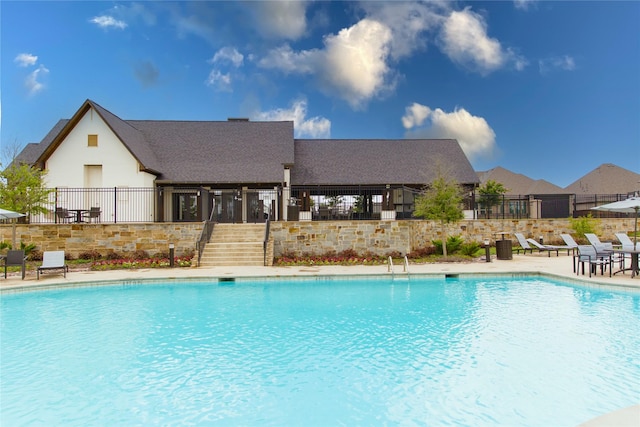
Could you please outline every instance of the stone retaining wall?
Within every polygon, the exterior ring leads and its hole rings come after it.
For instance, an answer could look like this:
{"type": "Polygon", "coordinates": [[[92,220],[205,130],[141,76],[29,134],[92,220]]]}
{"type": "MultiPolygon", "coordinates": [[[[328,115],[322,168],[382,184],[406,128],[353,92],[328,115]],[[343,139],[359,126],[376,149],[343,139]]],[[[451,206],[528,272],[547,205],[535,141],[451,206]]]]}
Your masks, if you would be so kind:
{"type": "MultiPolygon", "coordinates": [[[[382,255],[395,250],[405,254],[415,249],[431,246],[432,239],[442,239],[442,229],[440,223],[432,221],[408,220],[392,221],[362,221],[272,222],[271,229],[276,257],[286,252],[297,254],[321,254],[331,250],[338,252],[347,249],[353,249],[359,253],[369,251],[382,255]]],[[[202,223],[131,223],[127,224],[52,224],[16,225],[16,242],[35,243],[38,250],[64,250],[74,258],[86,250],[96,250],[105,255],[110,252],[125,254],[144,249],[151,255],[168,251],[169,243],[174,243],[176,256],[194,251],[196,242],[201,233],[202,223]]],[[[494,243],[498,232],[521,232],[527,237],[538,239],[541,235],[546,243],[560,243],[560,234],[572,232],[568,219],[550,219],[492,220],[481,219],[463,221],[446,225],[447,235],[459,235],[466,241],[482,242],[488,238],[494,243]]],[[[599,235],[602,239],[616,241],[614,233],[633,231],[634,219],[599,219],[599,235]]],[[[12,242],[12,225],[3,223],[0,227],[0,241],[12,242]]]]}
{"type": "MultiPolygon", "coordinates": [[[[367,251],[382,255],[392,251],[397,251],[405,254],[416,249],[431,246],[434,239],[442,239],[443,233],[441,223],[433,221],[409,220],[392,221],[279,222],[272,223],[271,232],[275,240],[275,255],[279,256],[286,251],[295,255],[310,254],[321,254],[330,250],[338,252],[347,249],[353,249],[360,253],[367,251]]],[[[537,240],[542,236],[544,242],[550,244],[556,243],[561,244],[560,234],[566,233],[571,234],[572,230],[568,219],[548,219],[492,220],[481,219],[477,220],[466,220],[446,225],[447,236],[459,235],[466,241],[482,242],[487,238],[494,244],[499,232],[511,232],[510,239],[515,240],[513,233],[520,232],[537,240]]],[[[616,241],[614,233],[633,231],[634,219],[599,219],[599,234],[602,239],[616,241]]]]}
{"type": "MultiPolygon", "coordinates": [[[[98,250],[103,256],[110,252],[116,252],[124,255],[140,250],[145,250],[150,256],[160,252],[168,253],[170,243],[174,243],[176,257],[195,251],[195,243],[199,237],[202,229],[202,223],[124,223],[122,224],[50,224],[16,225],[16,242],[35,243],[39,251],[58,250],[64,250],[72,257],[77,258],[80,253],[90,250],[98,250]]],[[[0,241],[12,242],[12,225],[1,225],[0,230],[0,241]]]]}

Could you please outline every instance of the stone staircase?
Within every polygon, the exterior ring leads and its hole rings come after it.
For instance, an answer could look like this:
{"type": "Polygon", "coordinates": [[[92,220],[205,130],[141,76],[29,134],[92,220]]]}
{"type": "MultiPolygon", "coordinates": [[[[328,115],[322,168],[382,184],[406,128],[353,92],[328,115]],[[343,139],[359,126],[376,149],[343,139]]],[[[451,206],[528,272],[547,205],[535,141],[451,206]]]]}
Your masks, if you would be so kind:
{"type": "MultiPolygon", "coordinates": [[[[218,223],[214,227],[212,235],[209,241],[206,245],[200,261],[200,267],[225,266],[264,266],[264,260],[263,243],[266,224],[222,224],[218,223]]],[[[267,265],[273,265],[273,239],[271,236],[267,246],[267,265]]]]}

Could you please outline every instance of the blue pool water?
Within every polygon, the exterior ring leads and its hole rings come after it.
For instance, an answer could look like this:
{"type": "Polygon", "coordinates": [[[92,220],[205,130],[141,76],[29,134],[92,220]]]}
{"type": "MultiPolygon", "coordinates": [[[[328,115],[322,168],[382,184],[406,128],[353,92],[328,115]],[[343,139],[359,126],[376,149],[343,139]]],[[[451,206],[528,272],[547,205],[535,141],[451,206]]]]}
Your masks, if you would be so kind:
{"type": "Polygon", "coordinates": [[[0,372],[0,425],[9,426],[165,425],[293,425],[574,426],[590,418],[640,402],[640,294],[608,292],[539,279],[417,280],[406,281],[372,280],[328,280],[122,285],[3,295],[1,299],[0,372]]]}

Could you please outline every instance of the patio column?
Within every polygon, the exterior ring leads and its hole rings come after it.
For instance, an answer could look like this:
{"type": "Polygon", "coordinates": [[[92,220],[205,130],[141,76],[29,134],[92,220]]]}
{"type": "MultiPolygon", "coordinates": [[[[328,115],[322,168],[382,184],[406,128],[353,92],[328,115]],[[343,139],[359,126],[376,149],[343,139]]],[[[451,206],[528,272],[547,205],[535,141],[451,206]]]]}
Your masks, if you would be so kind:
{"type": "Polygon", "coordinates": [[[283,189],[282,216],[284,221],[288,221],[288,207],[290,200],[291,195],[290,186],[290,165],[284,165],[284,174],[283,189]]]}

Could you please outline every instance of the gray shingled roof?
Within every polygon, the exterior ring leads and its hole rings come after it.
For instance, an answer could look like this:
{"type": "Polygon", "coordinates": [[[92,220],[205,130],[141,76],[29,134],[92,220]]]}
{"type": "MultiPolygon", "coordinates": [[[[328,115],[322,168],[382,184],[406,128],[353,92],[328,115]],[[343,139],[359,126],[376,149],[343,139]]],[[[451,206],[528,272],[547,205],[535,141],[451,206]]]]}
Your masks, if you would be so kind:
{"type": "Polygon", "coordinates": [[[69,121],[68,119],[64,119],[58,121],[54,127],[50,130],[40,143],[30,143],[26,145],[16,158],[16,160],[22,163],[35,164],[44,151],[54,140],[58,134],[62,131],[69,121]]]}
{"type": "Polygon", "coordinates": [[[462,184],[478,183],[478,178],[457,141],[450,139],[411,139],[389,140],[373,139],[351,140],[323,140],[295,139],[295,162],[291,174],[292,185],[360,185],[391,184],[424,185],[434,180],[438,166],[449,168],[454,178],[462,184]]]}
{"type": "Polygon", "coordinates": [[[282,181],[284,164],[290,164],[294,162],[293,148],[293,122],[261,122],[239,121],[212,122],[164,121],[129,121],[128,123],[140,131],[157,157],[162,167],[159,180],[164,181],[192,183],[278,183],[282,181]]]}
{"type": "Polygon", "coordinates": [[[45,160],[46,152],[51,150],[59,137],[67,134],[88,108],[94,108],[144,169],[158,176],[158,180],[164,182],[202,184],[225,183],[280,183],[283,179],[283,165],[293,163],[293,122],[262,122],[232,121],[218,122],[123,120],[91,100],[87,100],[70,120],[61,120],[39,144],[29,144],[19,156],[31,164],[45,160]]]}
{"type": "Polygon", "coordinates": [[[144,135],[127,121],[123,120],[94,102],[88,101],[112,130],[120,139],[133,156],[140,162],[144,169],[157,174],[162,170],[162,166],[151,146],[151,141],[145,139],[144,135]]]}
{"type": "Polygon", "coordinates": [[[640,174],[620,167],[613,164],[603,164],[577,180],[565,188],[568,193],[583,194],[622,194],[631,193],[640,190],[640,174]]]}
{"type": "Polygon", "coordinates": [[[284,165],[292,165],[292,185],[370,185],[391,184],[424,185],[434,180],[438,166],[450,170],[454,178],[463,184],[476,184],[478,179],[471,165],[456,140],[306,140],[293,138],[293,122],[209,121],[174,121],[124,120],[88,99],[70,120],[61,120],[38,145],[28,145],[21,155],[32,163],[44,161],[87,111],[93,107],[146,171],[156,174],[160,183],[197,184],[281,183],[284,165]]]}
{"type": "Polygon", "coordinates": [[[569,192],[543,179],[535,180],[525,175],[516,173],[501,167],[495,167],[495,168],[477,173],[481,183],[481,185],[490,180],[503,184],[507,189],[506,195],[524,195],[547,194],[567,194],[569,192]]]}

